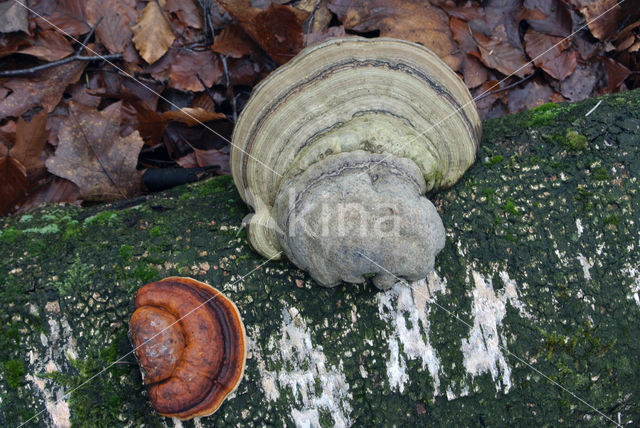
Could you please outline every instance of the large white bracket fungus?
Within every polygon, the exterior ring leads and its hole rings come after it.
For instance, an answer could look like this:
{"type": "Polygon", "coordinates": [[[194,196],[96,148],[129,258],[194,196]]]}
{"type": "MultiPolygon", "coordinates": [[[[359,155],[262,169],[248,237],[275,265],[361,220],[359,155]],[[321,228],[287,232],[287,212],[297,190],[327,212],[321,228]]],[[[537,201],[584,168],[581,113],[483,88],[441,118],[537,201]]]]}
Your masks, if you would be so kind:
{"type": "Polygon", "coordinates": [[[444,247],[445,229],[433,204],[425,197],[425,193],[453,185],[474,162],[481,135],[481,123],[472,98],[460,78],[431,51],[416,43],[386,38],[370,39],[354,38],[332,39],[307,48],[256,87],[234,130],[231,157],[233,178],[242,198],[255,212],[248,221],[248,234],[251,245],[267,258],[276,257],[282,253],[322,285],[333,286],[341,282],[363,282],[368,276],[380,288],[386,289],[395,282],[395,276],[412,280],[423,278],[433,269],[435,255],[444,247]]]}

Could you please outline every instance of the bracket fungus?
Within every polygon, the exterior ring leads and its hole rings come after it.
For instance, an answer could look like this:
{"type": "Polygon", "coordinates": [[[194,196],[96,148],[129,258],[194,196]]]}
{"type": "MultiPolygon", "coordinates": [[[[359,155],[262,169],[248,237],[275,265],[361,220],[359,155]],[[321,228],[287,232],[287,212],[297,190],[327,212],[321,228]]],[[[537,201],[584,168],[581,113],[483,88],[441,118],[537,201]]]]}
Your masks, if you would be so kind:
{"type": "Polygon", "coordinates": [[[130,321],[130,336],[153,407],[162,415],[184,419],[209,415],[215,412],[229,393],[235,390],[243,375],[246,355],[245,346],[245,330],[239,313],[234,303],[212,286],[189,278],[171,277],[145,285],[138,290],[134,304],[135,310],[130,321]]]}
{"type": "Polygon", "coordinates": [[[435,207],[425,196],[427,192],[452,186],[475,161],[481,135],[481,123],[470,93],[460,78],[430,50],[418,44],[389,38],[368,39],[353,37],[329,40],[307,48],[257,86],[241,114],[234,130],[231,160],[234,181],[242,198],[255,212],[248,221],[248,237],[253,248],[269,259],[283,254],[324,286],[333,286],[342,282],[363,282],[367,277],[382,290],[391,287],[399,277],[409,280],[424,278],[433,268],[435,256],[444,247],[445,229],[435,207]]]}

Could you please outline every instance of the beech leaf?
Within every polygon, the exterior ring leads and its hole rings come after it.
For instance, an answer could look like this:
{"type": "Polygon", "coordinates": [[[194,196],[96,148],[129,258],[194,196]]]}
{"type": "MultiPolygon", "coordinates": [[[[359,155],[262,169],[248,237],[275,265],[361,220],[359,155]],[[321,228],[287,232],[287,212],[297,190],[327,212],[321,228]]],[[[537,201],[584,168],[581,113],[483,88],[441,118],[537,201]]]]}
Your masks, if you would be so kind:
{"type": "Polygon", "coordinates": [[[124,137],[119,135],[122,103],[117,102],[100,111],[70,102],[69,116],[62,124],[59,131],[59,144],[53,157],[47,159],[46,166],[51,173],[69,180],[78,185],[82,197],[87,200],[111,200],[133,196],[141,189],[141,174],[136,169],[139,153],[144,143],[137,130],[124,137]]]}
{"type": "Polygon", "coordinates": [[[136,24],[133,28],[133,41],[138,51],[142,57],[147,63],[152,64],[164,55],[172,44],[175,38],[175,36],[158,3],[154,1],[150,1],[146,6],[136,24]]]}

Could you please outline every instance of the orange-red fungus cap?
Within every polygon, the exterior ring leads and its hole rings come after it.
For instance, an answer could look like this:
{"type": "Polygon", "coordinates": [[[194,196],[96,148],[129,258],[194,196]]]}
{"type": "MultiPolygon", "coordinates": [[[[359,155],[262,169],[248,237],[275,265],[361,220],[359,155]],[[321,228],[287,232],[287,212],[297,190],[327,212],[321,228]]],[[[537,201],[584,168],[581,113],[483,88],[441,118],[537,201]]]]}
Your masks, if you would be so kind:
{"type": "Polygon", "coordinates": [[[161,415],[185,419],[209,415],[215,412],[229,393],[236,388],[242,377],[245,365],[246,349],[245,329],[236,305],[212,286],[189,278],[171,277],[145,285],[138,290],[134,303],[135,309],[130,322],[131,338],[153,406],[161,415]]]}

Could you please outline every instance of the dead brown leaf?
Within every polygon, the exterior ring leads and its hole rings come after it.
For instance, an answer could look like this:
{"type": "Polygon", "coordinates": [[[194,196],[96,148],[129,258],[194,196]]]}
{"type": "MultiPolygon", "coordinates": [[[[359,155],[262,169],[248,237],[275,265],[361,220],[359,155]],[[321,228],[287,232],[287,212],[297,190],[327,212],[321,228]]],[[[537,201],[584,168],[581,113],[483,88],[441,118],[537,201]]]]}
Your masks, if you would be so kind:
{"type": "Polygon", "coordinates": [[[222,67],[216,54],[210,50],[200,51],[195,51],[184,49],[176,53],[174,61],[171,63],[169,86],[173,88],[185,91],[193,91],[197,92],[205,89],[197,78],[198,74],[208,87],[212,86],[222,75],[222,67]]]}
{"type": "Polygon", "coordinates": [[[622,12],[622,8],[617,4],[617,0],[580,0],[579,3],[584,6],[580,8],[580,12],[584,15],[591,33],[597,38],[602,41],[606,41],[610,40],[616,36],[617,28],[622,12]]]}
{"type": "Polygon", "coordinates": [[[86,11],[88,22],[93,27],[101,17],[102,20],[95,30],[96,37],[106,48],[110,53],[122,53],[126,45],[130,43],[133,33],[131,27],[132,23],[136,21],[137,13],[135,8],[136,4],[135,0],[88,0],[86,11]]]}
{"type": "Polygon", "coordinates": [[[31,6],[38,14],[43,16],[43,18],[37,17],[36,20],[39,28],[44,29],[63,31],[73,36],[76,36],[87,33],[90,29],[88,25],[85,12],[86,4],[86,0],[57,0],[55,1],[42,1],[31,6]]]}
{"type": "Polygon", "coordinates": [[[218,2],[236,21],[264,50],[276,63],[283,64],[295,56],[304,46],[304,33],[301,26],[308,14],[298,9],[288,6],[272,3],[268,9],[264,10],[252,7],[250,2],[246,0],[218,0],[218,2]]]}
{"type": "Polygon", "coordinates": [[[8,156],[4,156],[0,158],[0,183],[3,183],[0,187],[0,215],[5,215],[14,210],[16,204],[26,193],[28,189],[29,181],[26,173],[26,169],[19,161],[8,156]]]}
{"type": "Polygon", "coordinates": [[[74,62],[63,65],[40,72],[36,76],[20,77],[14,78],[7,81],[1,85],[14,91],[0,101],[0,117],[12,116],[16,117],[24,113],[33,107],[41,105],[47,112],[51,112],[59,102],[67,86],[78,81],[87,63],[83,62],[74,62]]]}
{"type": "Polygon", "coordinates": [[[77,204],[81,202],[80,193],[79,189],[74,183],[62,178],[50,175],[48,180],[34,189],[30,190],[26,198],[15,212],[17,215],[28,211],[40,205],[47,203],[59,203],[64,202],[77,204]]]}
{"type": "Polygon", "coordinates": [[[549,102],[553,92],[547,84],[544,81],[532,80],[525,83],[524,87],[512,89],[509,93],[508,98],[508,106],[509,112],[516,112],[536,107],[549,102]]]}
{"type": "Polygon", "coordinates": [[[558,80],[563,80],[572,74],[577,65],[577,59],[576,52],[572,50],[568,51],[566,50],[569,46],[568,40],[537,32],[530,29],[525,35],[525,48],[528,55],[533,60],[535,65],[543,70],[552,77],[558,80]]]}
{"type": "Polygon", "coordinates": [[[26,7],[26,0],[9,0],[0,3],[0,33],[7,33],[19,31],[29,34],[28,21],[28,11],[26,7]]]}
{"type": "Polygon", "coordinates": [[[202,29],[203,25],[201,11],[194,0],[167,0],[164,6],[165,10],[176,15],[180,21],[190,27],[197,29],[202,29]]]}
{"type": "Polygon", "coordinates": [[[255,48],[255,44],[242,28],[237,25],[233,24],[225,27],[215,38],[212,50],[226,56],[233,58],[240,58],[249,55],[255,48]]]}
{"type": "Polygon", "coordinates": [[[531,29],[541,33],[562,37],[568,36],[571,32],[572,28],[572,21],[570,12],[565,3],[557,0],[525,0],[523,5],[524,9],[520,16],[521,19],[526,19],[531,29]]]}
{"type": "Polygon", "coordinates": [[[522,50],[508,42],[506,32],[504,26],[498,26],[490,38],[474,31],[473,34],[479,48],[480,54],[471,54],[478,57],[487,67],[497,70],[505,75],[515,75],[521,78],[535,71],[534,67],[528,62],[522,50]]]}
{"type": "Polygon", "coordinates": [[[25,122],[22,117],[19,118],[16,126],[15,143],[9,152],[9,155],[20,162],[25,168],[28,178],[33,181],[38,178],[45,172],[44,165],[41,155],[48,137],[48,132],[46,131],[47,113],[43,111],[32,118],[30,122],[25,122]]]}
{"type": "Polygon", "coordinates": [[[129,197],[139,192],[141,187],[141,174],[136,169],[138,155],[144,143],[137,130],[124,137],[119,135],[122,102],[116,102],[100,111],[70,102],[69,117],[63,123],[59,131],[59,143],[54,156],[46,160],[46,166],[51,173],[74,182],[80,189],[82,198],[86,200],[110,200],[129,197]]]}
{"type": "Polygon", "coordinates": [[[379,30],[382,37],[394,37],[422,44],[433,51],[454,70],[459,70],[462,63],[462,57],[458,52],[458,47],[454,41],[449,25],[449,19],[443,11],[427,2],[416,0],[403,0],[390,2],[386,0],[330,0],[327,5],[332,12],[336,13],[346,29],[361,32],[367,32],[379,30]]]}
{"type": "Polygon", "coordinates": [[[161,117],[166,120],[172,121],[176,121],[184,123],[188,126],[193,126],[198,124],[215,120],[227,120],[226,114],[208,111],[200,107],[186,107],[179,110],[167,111],[162,113],[161,117]]]}
{"type": "Polygon", "coordinates": [[[31,55],[46,61],[55,61],[75,53],[69,41],[59,31],[51,30],[44,30],[39,32],[33,45],[21,50],[19,53],[31,55]]]}
{"type": "Polygon", "coordinates": [[[607,77],[607,86],[604,93],[612,93],[617,91],[623,84],[626,79],[631,75],[631,71],[627,67],[611,58],[603,58],[603,62],[605,70],[607,77]]]}
{"type": "Polygon", "coordinates": [[[148,64],[152,64],[162,57],[167,51],[175,39],[175,36],[160,7],[156,1],[150,1],[144,9],[142,14],[133,28],[133,41],[138,51],[142,57],[148,64]]]}

